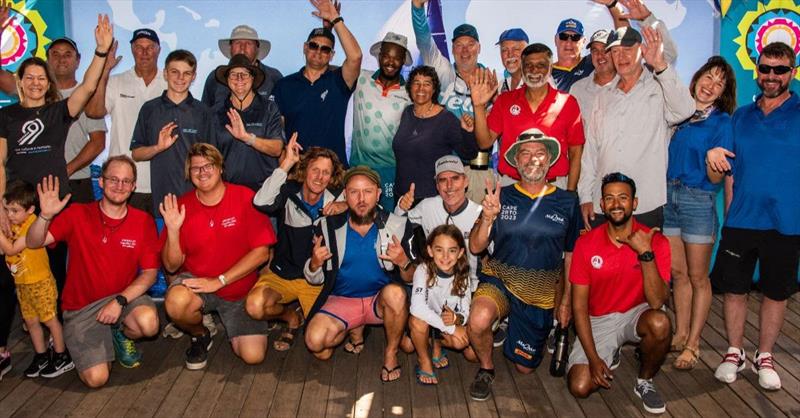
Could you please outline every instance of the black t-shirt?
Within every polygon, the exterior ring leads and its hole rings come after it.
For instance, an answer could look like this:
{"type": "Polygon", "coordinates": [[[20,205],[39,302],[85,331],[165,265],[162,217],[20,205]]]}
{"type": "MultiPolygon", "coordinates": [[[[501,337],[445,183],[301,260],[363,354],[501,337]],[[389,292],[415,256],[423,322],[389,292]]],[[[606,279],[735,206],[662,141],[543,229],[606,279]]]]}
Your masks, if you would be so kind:
{"type": "Polygon", "coordinates": [[[0,109],[0,137],[5,138],[7,147],[6,170],[7,182],[20,179],[35,185],[48,175],[53,175],[59,178],[60,186],[60,194],[62,198],[70,191],[64,155],[66,140],[69,128],[75,120],[69,113],[66,99],[39,107],[29,108],[16,104],[0,109]]]}

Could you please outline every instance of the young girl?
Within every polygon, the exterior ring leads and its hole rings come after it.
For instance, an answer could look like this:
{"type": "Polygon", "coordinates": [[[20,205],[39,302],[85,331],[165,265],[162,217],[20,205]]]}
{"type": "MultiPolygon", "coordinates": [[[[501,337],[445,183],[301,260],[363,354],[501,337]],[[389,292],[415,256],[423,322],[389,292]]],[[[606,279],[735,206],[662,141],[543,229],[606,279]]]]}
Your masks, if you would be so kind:
{"type": "Polygon", "coordinates": [[[434,385],[439,383],[433,368],[443,368],[449,366],[441,346],[449,347],[454,350],[462,350],[468,361],[475,361],[475,355],[470,347],[465,327],[469,313],[471,298],[469,283],[469,263],[467,258],[464,238],[460,230],[454,225],[439,225],[427,237],[427,256],[424,263],[416,269],[413,279],[409,324],[411,339],[416,350],[419,363],[416,368],[416,377],[419,384],[434,385]],[[441,332],[441,341],[435,338],[433,346],[434,358],[429,352],[429,339],[431,326],[441,332]]]}

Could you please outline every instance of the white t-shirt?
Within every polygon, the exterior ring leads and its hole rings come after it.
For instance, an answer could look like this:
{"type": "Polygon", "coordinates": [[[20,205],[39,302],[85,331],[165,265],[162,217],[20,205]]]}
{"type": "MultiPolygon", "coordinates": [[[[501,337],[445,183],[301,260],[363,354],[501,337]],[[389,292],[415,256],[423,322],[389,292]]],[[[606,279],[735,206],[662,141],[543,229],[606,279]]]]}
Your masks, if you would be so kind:
{"type": "MultiPolygon", "coordinates": [[[[89,140],[89,134],[95,132],[101,132],[105,133],[107,130],[104,119],[95,119],[89,118],[82,111],[77,120],[70,126],[65,143],[65,159],[67,163],[74,159],[82,150],[89,140]]],[[[76,171],[70,176],[70,180],[90,179],[91,173],[90,166],[86,166],[76,171]]],[[[59,90],[63,98],[69,98],[77,86],[75,87],[59,90]]]]}

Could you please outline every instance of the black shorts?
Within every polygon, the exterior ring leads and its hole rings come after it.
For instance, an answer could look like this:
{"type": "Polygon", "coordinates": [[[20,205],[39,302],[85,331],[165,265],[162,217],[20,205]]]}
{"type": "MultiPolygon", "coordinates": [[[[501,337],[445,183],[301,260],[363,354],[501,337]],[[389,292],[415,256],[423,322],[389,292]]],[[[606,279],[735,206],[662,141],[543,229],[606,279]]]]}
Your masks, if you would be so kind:
{"type": "Polygon", "coordinates": [[[800,236],[783,235],[774,230],[757,230],[723,227],[720,244],[711,276],[712,285],[715,293],[747,294],[751,290],[756,263],[758,260],[760,277],[757,286],[766,297],[778,301],[785,300],[798,291],[798,263],[800,259],[800,236]]]}

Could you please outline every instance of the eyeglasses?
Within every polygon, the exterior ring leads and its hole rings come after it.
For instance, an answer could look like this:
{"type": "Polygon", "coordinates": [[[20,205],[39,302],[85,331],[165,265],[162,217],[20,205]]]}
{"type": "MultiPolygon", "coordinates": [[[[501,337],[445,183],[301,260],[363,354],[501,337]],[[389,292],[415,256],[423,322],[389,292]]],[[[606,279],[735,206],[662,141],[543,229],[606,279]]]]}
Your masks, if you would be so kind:
{"type": "Polygon", "coordinates": [[[191,174],[196,175],[197,175],[202,172],[204,173],[208,173],[212,172],[215,167],[216,166],[212,163],[207,163],[207,164],[200,166],[196,166],[192,167],[191,166],[189,170],[191,174]]]}
{"type": "Polygon", "coordinates": [[[561,41],[565,41],[569,40],[573,42],[577,42],[581,40],[583,36],[579,34],[569,34],[565,32],[563,32],[558,34],[558,36],[561,41]]]}
{"type": "Polygon", "coordinates": [[[784,65],[772,66],[765,64],[758,64],[758,72],[764,74],[769,74],[771,70],[775,75],[782,75],[788,73],[794,68],[789,66],[784,65]]]}
{"type": "Polygon", "coordinates": [[[248,80],[254,76],[248,72],[232,72],[228,74],[228,78],[233,80],[240,81],[248,80]]]}
{"type": "Polygon", "coordinates": [[[126,178],[127,179],[122,179],[115,177],[103,177],[104,181],[112,185],[113,186],[118,186],[121,184],[126,187],[131,187],[135,182],[135,180],[126,178]]]}
{"type": "Polygon", "coordinates": [[[332,53],[333,49],[332,47],[324,45],[321,45],[313,41],[309,41],[307,44],[309,49],[316,51],[318,50],[322,53],[328,54],[332,53]]]}

